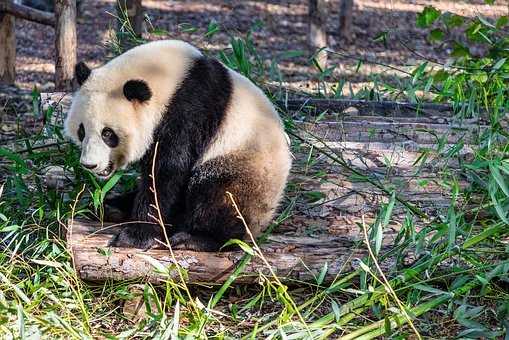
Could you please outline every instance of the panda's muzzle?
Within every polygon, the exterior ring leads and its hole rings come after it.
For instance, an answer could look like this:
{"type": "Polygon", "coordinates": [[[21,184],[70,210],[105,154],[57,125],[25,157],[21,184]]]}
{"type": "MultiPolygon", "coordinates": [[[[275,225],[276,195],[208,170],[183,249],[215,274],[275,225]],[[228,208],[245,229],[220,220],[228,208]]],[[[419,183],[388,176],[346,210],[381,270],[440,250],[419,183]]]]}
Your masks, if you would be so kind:
{"type": "Polygon", "coordinates": [[[114,165],[111,161],[106,168],[100,172],[96,172],[95,174],[100,177],[104,179],[108,178],[113,172],[115,170],[114,165]]]}

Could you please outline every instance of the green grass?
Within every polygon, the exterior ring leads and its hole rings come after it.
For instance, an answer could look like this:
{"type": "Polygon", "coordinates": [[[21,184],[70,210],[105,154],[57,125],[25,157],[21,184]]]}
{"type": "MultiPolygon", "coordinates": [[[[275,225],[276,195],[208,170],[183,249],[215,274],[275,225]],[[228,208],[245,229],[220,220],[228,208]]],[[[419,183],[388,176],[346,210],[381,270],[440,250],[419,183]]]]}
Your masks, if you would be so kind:
{"type": "MultiPolygon", "coordinates": [[[[163,284],[155,286],[145,281],[90,283],[79,279],[63,239],[67,220],[73,216],[101,217],[102,198],[115,186],[115,190],[126,190],[134,185],[136,172],[132,170],[115,177],[106,183],[99,183],[79,166],[79,150],[62,137],[62,113],[51,108],[42,112],[34,111],[36,117],[45,117],[46,124],[38,131],[28,130],[20,123],[15,144],[0,146],[0,176],[3,190],[0,199],[0,338],[142,338],[210,337],[217,338],[266,338],[297,339],[342,336],[346,339],[370,339],[382,336],[390,338],[453,336],[468,338],[499,338],[506,334],[509,324],[509,244],[508,136],[501,124],[501,111],[508,107],[504,64],[494,59],[486,81],[468,80],[469,75],[477,79],[478,74],[463,72],[464,64],[453,73],[457,83],[440,83],[436,75],[437,70],[420,66],[408,76],[404,90],[409,100],[419,100],[414,93],[424,90],[442,102],[454,104],[459,115],[477,115],[483,107],[490,122],[488,129],[479,136],[472,160],[461,162],[459,174],[442,168],[440,182],[451,191],[451,206],[440,214],[430,215],[400,198],[386,182],[365,171],[350,166],[339,153],[314,138],[314,144],[298,137],[302,135],[290,117],[285,116],[285,124],[296,153],[306,153],[305,160],[296,162],[295,166],[305,168],[319,180],[323,175],[319,160],[325,158],[360,181],[368,183],[388,196],[372,224],[363,225],[373,255],[357,260],[355,269],[345,267],[331,284],[322,280],[328,264],[314,282],[285,282],[273,274],[260,274],[257,284],[243,285],[235,281],[252,258],[264,256],[254,247],[245,246],[246,253],[229,279],[220,286],[191,286],[170,277],[163,284]],[[395,208],[403,209],[406,214],[392,249],[387,252],[381,248],[384,231],[395,218],[395,208]],[[73,174],[75,179],[61,187],[48,189],[43,181],[50,166],[58,166],[73,174]],[[376,264],[393,258],[396,266],[387,272],[381,272],[376,264]],[[141,311],[135,318],[124,309],[141,300],[141,311]],[[416,253],[416,260],[409,264],[402,264],[408,253],[416,253]],[[457,183],[459,179],[466,179],[471,185],[462,189],[457,183]],[[418,229],[415,223],[417,216],[423,221],[418,229]]],[[[231,48],[218,54],[223,62],[262,85],[268,80],[281,80],[276,61],[268,66],[257,53],[255,42],[248,36],[232,38],[231,48]]],[[[304,191],[297,183],[290,183],[281,213],[273,227],[294,215],[296,203],[304,197],[311,207],[322,198],[304,191]]],[[[439,139],[434,147],[445,157],[455,158],[463,146],[461,142],[452,150],[446,151],[439,139]]],[[[271,87],[266,90],[274,100],[284,100],[285,89],[271,87]]],[[[323,70],[316,78],[319,82],[334,76],[327,70],[323,70]]],[[[425,150],[416,167],[427,161],[431,150],[425,150]]],[[[390,95],[383,91],[368,91],[368,97],[390,95]]],[[[205,34],[210,37],[218,28],[210,24],[205,34]]],[[[39,97],[34,91],[34,108],[39,97]]],[[[355,247],[366,247],[362,242],[355,247]]]]}

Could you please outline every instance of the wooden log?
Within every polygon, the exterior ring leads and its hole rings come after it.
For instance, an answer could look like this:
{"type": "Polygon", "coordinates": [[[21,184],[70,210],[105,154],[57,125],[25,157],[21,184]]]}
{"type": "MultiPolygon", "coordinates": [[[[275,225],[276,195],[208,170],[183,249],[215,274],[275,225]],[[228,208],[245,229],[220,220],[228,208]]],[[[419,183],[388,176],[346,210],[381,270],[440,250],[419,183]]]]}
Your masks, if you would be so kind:
{"type": "Polygon", "coordinates": [[[9,0],[2,0],[0,3],[0,12],[8,13],[16,17],[46,25],[54,27],[56,22],[54,14],[39,10],[26,6],[15,3],[9,0]]]}
{"type": "MultiPolygon", "coordinates": [[[[119,227],[102,226],[86,221],[76,220],[68,225],[67,238],[68,246],[73,257],[74,265],[81,278],[93,281],[103,281],[108,279],[123,280],[144,278],[152,282],[160,282],[169,278],[178,279],[177,273],[174,269],[175,262],[167,249],[152,249],[145,251],[139,249],[109,248],[108,243],[115,234],[119,232],[119,227]],[[150,259],[155,260],[168,269],[166,274],[157,272],[151,264],[150,259]]],[[[297,236],[278,234],[269,236],[269,241],[261,246],[264,256],[274,271],[281,279],[301,281],[315,281],[326,263],[328,268],[324,282],[331,282],[340,272],[347,272],[356,267],[355,259],[366,256],[366,249],[355,245],[349,238],[339,236],[323,237],[319,238],[301,235],[297,236]]],[[[243,255],[241,251],[207,253],[175,250],[176,262],[187,272],[188,282],[197,283],[223,283],[233,271],[243,255]]],[[[269,270],[260,258],[254,257],[242,275],[238,278],[236,282],[257,282],[260,273],[270,276],[269,270]]],[[[392,265],[389,261],[382,263],[385,269],[392,265]]]]}
{"type": "Polygon", "coordinates": [[[315,99],[303,98],[301,99],[292,99],[282,102],[276,103],[281,107],[289,111],[296,111],[314,115],[319,114],[326,110],[330,112],[339,113],[351,108],[355,108],[359,115],[385,116],[402,117],[415,117],[430,116],[449,117],[454,116],[454,109],[449,105],[430,103],[422,103],[418,104],[390,101],[373,101],[359,100],[339,99],[335,100],[331,99],[315,99]]]}
{"type": "Polygon", "coordinates": [[[341,0],[340,4],[339,13],[339,27],[338,34],[339,32],[339,37],[350,42],[353,38],[352,34],[353,18],[353,12],[354,0],[341,0]]]}
{"type": "MultiPolygon", "coordinates": [[[[16,47],[15,24],[15,20],[14,16],[8,14],[4,11],[2,11],[0,6],[0,84],[12,85],[15,81],[15,69],[16,47]]],[[[0,5],[4,4],[0,1],[0,5]]]]}
{"type": "MultiPolygon", "coordinates": [[[[308,11],[309,21],[308,42],[312,53],[316,53],[319,50],[327,47],[327,43],[326,20],[327,16],[326,9],[326,0],[309,0],[308,7],[309,5],[308,11]]],[[[316,55],[315,59],[322,70],[326,68],[327,62],[327,52],[323,50],[316,55]]]]}
{"type": "Polygon", "coordinates": [[[55,5],[55,13],[56,19],[55,32],[56,38],[55,42],[56,52],[55,75],[55,89],[60,90],[71,90],[74,76],[74,68],[76,64],[77,54],[76,9],[76,0],[56,0],[55,5]]]}
{"type": "Polygon", "coordinates": [[[344,141],[369,143],[378,142],[389,143],[410,141],[420,144],[428,144],[432,145],[436,144],[440,141],[450,144],[455,144],[460,141],[466,144],[475,144],[480,132],[487,127],[473,122],[464,123],[460,121],[456,121],[449,123],[426,123],[404,119],[382,120],[377,121],[364,117],[359,117],[360,119],[351,118],[340,121],[333,121],[313,123],[307,122],[302,122],[297,125],[300,127],[299,133],[305,138],[309,138],[314,139],[318,142],[323,140],[330,141],[344,141]]]}

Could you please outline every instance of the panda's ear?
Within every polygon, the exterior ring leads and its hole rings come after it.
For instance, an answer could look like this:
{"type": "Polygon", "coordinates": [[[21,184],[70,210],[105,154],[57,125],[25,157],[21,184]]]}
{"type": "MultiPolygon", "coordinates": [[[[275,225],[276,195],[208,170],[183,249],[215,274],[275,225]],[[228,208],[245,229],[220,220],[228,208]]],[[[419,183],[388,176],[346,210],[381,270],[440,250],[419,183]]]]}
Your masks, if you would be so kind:
{"type": "Polygon", "coordinates": [[[87,80],[91,73],[91,69],[83,62],[79,62],[79,63],[75,65],[75,76],[77,81],[80,86],[87,80]]]}
{"type": "Polygon", "coordinates": [[[152,97],[152,93],[146,82],[142,80],[129,80],[124,84],[123,91],[124,96],[130,101],[137,101],[141,103],[147,101],[152,97]]]}

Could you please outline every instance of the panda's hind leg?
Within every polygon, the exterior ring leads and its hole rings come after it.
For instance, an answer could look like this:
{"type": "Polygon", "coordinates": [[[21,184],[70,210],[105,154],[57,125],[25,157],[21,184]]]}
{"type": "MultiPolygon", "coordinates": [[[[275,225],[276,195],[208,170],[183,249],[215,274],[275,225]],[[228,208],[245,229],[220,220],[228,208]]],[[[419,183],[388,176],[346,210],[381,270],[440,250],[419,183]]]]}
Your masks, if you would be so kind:
{"type": "Polygon", "coordinates": [[[248,158],[241,155],[231,155],[218,157],[208,161],[196,168],[191,176],[186,196],[186,211],[183,226],[177,233],[172,236],[170,242],[178,248],[199,251],[218,251],[224,243],[230,239],[242,239],[245,234],[245,227],[238,215],[227,192],[231,193],[249,227],[259,228],[254,224],[258,223],[256,216],[268,209],[268,205],[264,203],[263,190],[264,180],[256,175],[257,171],[253,167],[248,158]]]}

